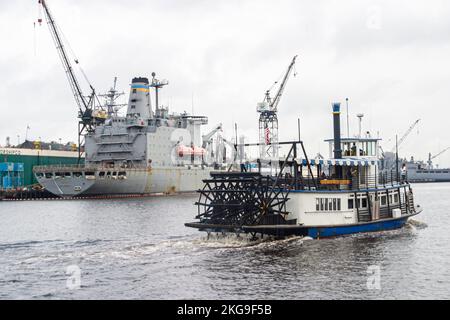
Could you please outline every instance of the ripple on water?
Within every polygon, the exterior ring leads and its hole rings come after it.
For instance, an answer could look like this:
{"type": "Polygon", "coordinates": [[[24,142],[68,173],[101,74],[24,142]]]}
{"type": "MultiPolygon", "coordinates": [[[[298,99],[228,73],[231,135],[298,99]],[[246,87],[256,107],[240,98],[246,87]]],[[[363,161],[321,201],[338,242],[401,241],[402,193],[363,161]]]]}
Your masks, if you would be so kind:
{"type": "Polygon", "coordinates": [[[317,240],[296,237],[275,241],[267,239],[252,241],[245,237],[211,235],[209,239],[202,233],[184,227],[184,222],[191,221],[196,214],[193,204],[197,197],[181,197],[104,201],[55,202],[50,206],[44,202],[35,203],[32,211],[23,207],[20,203],[0,203],[16,215],[7,216],[8,223],[0,224],[0,294],[2,298],[69,299],[121,299],[126,298],[187,299],[191,298],[202,299],[340,299],[413,298],[417,297],[446,298],[450,292],[450,277],[447,266],[450,262],[450,234],[447,230],[450,220],[445,208],[449,208],[450,200],[437,207],[435,200],[444,201],[438,194],[446,185],[440,184],[428,189],[426,185],[415,187],[416,202],[424,204],[424,212],[400,230],[354,235],[330,239],[317,240]],[[77,264],[81,271],[81,289],[69,291],[66,286],[66,267],[77,264]],[[366,289],[368,267],[376,265],[381,267],[381,290],[374,292],[366,289]]]}

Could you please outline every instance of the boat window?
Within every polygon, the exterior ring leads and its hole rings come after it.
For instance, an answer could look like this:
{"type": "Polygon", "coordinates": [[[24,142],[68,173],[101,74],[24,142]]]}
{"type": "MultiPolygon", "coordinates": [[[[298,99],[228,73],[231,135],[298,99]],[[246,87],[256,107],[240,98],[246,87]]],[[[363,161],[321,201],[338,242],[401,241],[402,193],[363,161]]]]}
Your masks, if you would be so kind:
{"type": "Polygon", "coordinates": [[[399,196],[400,195],[396,194],[394,196],[394,202],[397,203],[399,202],[399,196]]]}
{"type": "Polygon", "coordinates": [[[45,173],[45,177],[48,179],[53,177],[53,173],[45,173]]]}
{"type": "Polygon", "coordinates": [[[443,171],[443,173],[448,174],[450,172],[446,171],[443,171]]]}
{"type": "Polygon", "coordinates": [[[69,172],[65,172],[64,175],[66,177],[71,177],[71,173],[69,172]]]}
{"type": "Polygon", "coordinates": [[[62,177],[62,173],[58,172],[56,172],[55,175],[55,177],[62,177]]]}
{"type": "Polygon", "coordinates": [[[113,172],[112,175],[115,176],[117,175],[117,172],[113,172]]]}
{"type": "Polygon", "coordinates": [[[38,173],[35,175],[39,178],[41,178],[45,175],[42,173],[38,173]]]}
{"type": "Polygon", "coordinates": [[[348,209],[354,209],[354,200],[352,199],[348,199],[348,209]]]}
{"type": "Polygon", "coordinates": [[[119,172],[118,175],[121,176],[126,176],[126,172],[119,172]]]}
{"type": "MultiPolygon", "coordinates": [[[[333,198],[316,198],[316,211],[340,211],[341,209],[341,199],[333,198]]],[[[352,201],[353,204],[353,200],[348,200],[352,201]]]]}
{"type": "Polygon", "coordinates": [[[360,207],[364,208],[367,208],[367,198],[362,198],[362,206],[360,207]]]}
{"type": "Polygon", "coordinates": [[[393,203],[392,199],[393,201],[392,196],[393,195],[389,195],[389,203],[393,203]]]}
{"type": "Polygon", "coordinates": [[[93,172],[86,172],[85,175],[88,176],[93,176],[96,174],[93,172]]]}
{"type": "Polygon", "coordinates": [[[111,176],[111,172],[108,171],[106,174],[108,178],[109,177],[111,176]]]}
{"type": "Polygon", "coordinates": [[[99,176],[100,178],[104,178],[105,176],[105,172],[99,172],[99,176]]]}
{"type": "Polygon", "coordinates": [[[381,196],[381,205],[383,205],[383,206],[387,204],[387,197],[385,196],[381,196]]]}
{"type": "Polygon", "coordinates": [[[78,178],[82,176],[82,173],[80,172],[75,172],[74,171],[73,176],[78,178]]]}

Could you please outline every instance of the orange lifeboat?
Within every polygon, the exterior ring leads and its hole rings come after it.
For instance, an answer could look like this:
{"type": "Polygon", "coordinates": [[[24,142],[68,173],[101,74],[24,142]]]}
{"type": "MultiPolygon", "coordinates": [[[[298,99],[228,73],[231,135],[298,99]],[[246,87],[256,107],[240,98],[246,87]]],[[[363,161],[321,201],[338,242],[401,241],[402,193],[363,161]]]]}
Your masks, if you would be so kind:
{"type": "Polygon", "coordinates": [[[177,149],[177,153],[179,157],[192,156],[192,155],[197,156],[203,156],[206,154],[206,150],[203,148],[193,146],[195,147],[193,147],[179,146],[177,149]]]}

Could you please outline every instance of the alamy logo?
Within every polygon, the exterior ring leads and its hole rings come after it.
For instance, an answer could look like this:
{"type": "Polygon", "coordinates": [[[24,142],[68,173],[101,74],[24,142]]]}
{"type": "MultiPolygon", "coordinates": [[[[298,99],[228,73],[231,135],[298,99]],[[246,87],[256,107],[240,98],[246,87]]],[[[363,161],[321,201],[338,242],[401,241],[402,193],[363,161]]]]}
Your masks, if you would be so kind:
{"type": "Polygon", "coordinates": [[[368,290],[381,290],[381,267],[376,265],[374,265],[368,267],[367,272],[368,276],[366,285],[368,290]]]}
{"type": "Polygon", "coordinates": [[[66,279],[66,286],[69,290],[73,290],[80,289],[81,285],[81,269],[76,265],[71,265],[66,268],[66,275],[70,276],[66,279]]]}

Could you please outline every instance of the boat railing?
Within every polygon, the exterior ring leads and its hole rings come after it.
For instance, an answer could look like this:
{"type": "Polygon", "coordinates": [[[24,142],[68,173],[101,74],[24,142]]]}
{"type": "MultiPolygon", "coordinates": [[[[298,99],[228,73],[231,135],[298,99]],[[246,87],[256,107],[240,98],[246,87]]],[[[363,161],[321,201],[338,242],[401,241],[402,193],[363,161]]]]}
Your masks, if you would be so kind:
{"type": "Polygon", "coordinates": [[[391,171],[380,171],[378,175],[378,184],[385,187],[393,186],[395,185],[407,183],[408,179],[407,173],[406,172],[404,176],[401,176],[398,172],[394,170],[389,170],[391,171]]]}
{"type": "Polygon", "coordinates": [[[122,170],[133,171],[133,170],[138,171],[147,170],[151,167],[143,166],[135,166],[131,167],[117,166],[99,166],[91,165],[93,166],[78,164],[74,164],[70,165],[64,164],[60,164],[56,165],[34,166],[33,168],[33,172],[50,172],[79,171],[83,172],[90,171],[118,171],[122,170]]]}
{"type": "Polygon", "coordinates": [[[346,177],[342,178],[338,178],[334,176],[328,177],[303,176],[299,175],[296,180],[292,175],[287,174],[277,180],[277,184],[280,188],[300,190],[311,191],[317,190],[322,191],[355,191],[382,188],[396,187],[407,183],[407,178],[401,179],[397,179],[395,172],[391,173],[387,173],[371,175],[346,177]]]}

